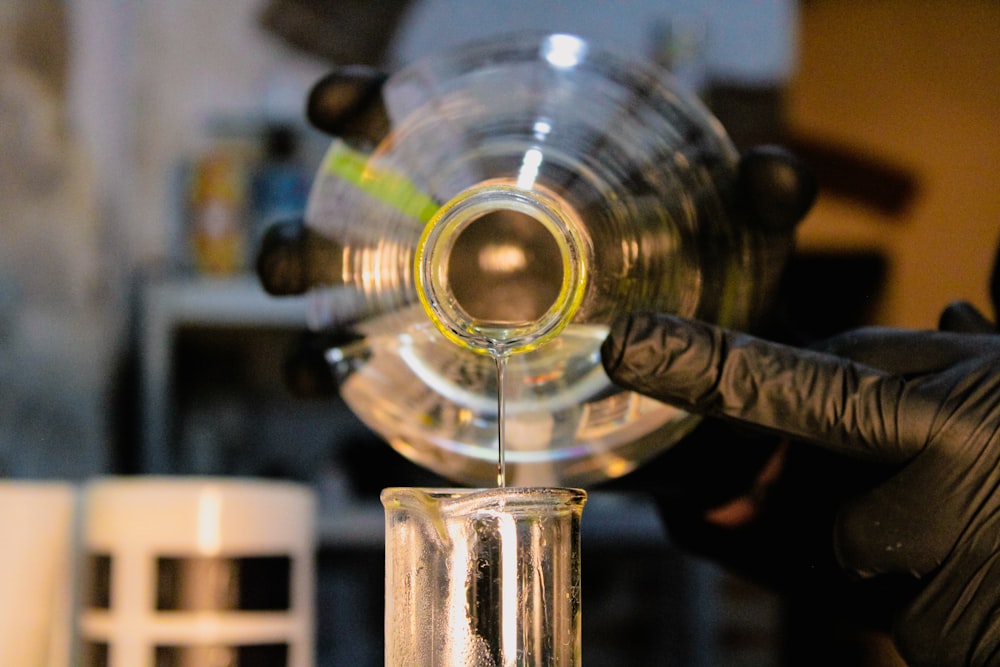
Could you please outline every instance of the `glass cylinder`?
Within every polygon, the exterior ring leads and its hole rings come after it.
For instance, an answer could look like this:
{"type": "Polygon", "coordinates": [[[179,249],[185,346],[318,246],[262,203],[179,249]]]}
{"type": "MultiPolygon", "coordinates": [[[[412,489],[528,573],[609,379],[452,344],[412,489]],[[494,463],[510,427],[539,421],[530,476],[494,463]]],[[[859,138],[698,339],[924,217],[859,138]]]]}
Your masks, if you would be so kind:
{"type": "Polygon", "coordinates": [[[506,488],[488,489],[452,489],[386,488],[382,493],[386,524],[386,567],[385,646],[387,667],[575,667],[580,665],[581,642],[580,551],[580,522],[586,497],[584,490],[557,488],[506,488]]]}

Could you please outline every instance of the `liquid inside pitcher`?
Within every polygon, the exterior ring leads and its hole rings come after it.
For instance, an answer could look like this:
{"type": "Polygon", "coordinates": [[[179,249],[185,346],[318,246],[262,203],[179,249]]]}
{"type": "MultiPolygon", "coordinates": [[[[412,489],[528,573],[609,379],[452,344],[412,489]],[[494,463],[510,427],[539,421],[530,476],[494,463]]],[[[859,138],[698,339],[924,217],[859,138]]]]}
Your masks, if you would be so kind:
{"type": "Polygon", "coordinates": [[[580,522],[586,493],[575,488],[509,488],[498,489],[445,489],[389,488],[382,493],[386,522],[386,584],[385,637],[386,665],[396,667],[577,667],[580,663],[580,522]]]}

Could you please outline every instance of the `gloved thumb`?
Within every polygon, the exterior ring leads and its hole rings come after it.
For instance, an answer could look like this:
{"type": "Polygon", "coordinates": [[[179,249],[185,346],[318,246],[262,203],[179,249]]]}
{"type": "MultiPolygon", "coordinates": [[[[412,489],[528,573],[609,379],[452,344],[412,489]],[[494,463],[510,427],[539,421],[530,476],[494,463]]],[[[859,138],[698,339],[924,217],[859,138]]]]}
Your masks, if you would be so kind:
{"type": "Polygon", "coordinates": [[[939,319],[939,330],[967,334],[996,333],[996,326],[972,304],[964,301],[957,301],[948,305],[942,313],[939,319]]]}
{"type": "Polygon", "coordinates": [[[309,93],[306,105],[306,114],[311,126],[330,135],[360,139],[374,145],[381,141],[388,132],[389,123],[381,94],[387,75],[379,70],[363,66],[346,66],[333,70],[315,84],[309,93]]]}
{"type": "Polygon", "coordinates": [[[753,146],[741,156],[739,164],[739,180],[742,203],[755,222],[763,229],[774,232],[791,233],[812,208],[818,193],[818,185],[810,169],[795,155],[782,147],[770,145],[753,146]]]}

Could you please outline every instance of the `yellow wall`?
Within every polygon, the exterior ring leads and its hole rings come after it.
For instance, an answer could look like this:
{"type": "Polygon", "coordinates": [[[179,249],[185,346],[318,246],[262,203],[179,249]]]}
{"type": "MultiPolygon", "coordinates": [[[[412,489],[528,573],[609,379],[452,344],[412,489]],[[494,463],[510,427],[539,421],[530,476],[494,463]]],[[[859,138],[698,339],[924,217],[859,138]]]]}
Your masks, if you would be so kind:
{"type": "Polygon", "coordinates": [[[857,246],[881,248],[890,258],[889,286],[877,319],[884,324],[932,328],[942,307],[956,298],[968,299],[993,316],[986,289],[1000,230],[1000,2],[985,0],[806,0],[801,5],[800,66],[788,93],[789,121],[793,131],[860,148],[916,171],[920,184],[919,195],[902,217],[888,218],[825,193],[802,228],[800,245],[804,248],[857,246]]]}

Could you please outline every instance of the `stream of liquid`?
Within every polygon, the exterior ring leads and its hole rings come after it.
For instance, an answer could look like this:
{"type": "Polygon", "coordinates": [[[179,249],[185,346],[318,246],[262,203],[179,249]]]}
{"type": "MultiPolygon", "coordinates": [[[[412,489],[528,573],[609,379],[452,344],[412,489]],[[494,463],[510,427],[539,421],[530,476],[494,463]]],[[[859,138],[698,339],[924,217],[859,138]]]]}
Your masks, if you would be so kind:
{"type": "Polygon", "coordinates": [[[502,350],[495,350],[493,355],[496,365],[497,372],[498,410],[497,414],[498,436],[497,486],[501,488],[506,486],[505,456],[506,420],[506,392],[505,387],[506,383],[508,354],[502,350]]]}
{"type": "Polygon", "coordinates": [[[496,479],[498,488],[506,487],[506,463],[505,459],[506,441],[506,429],[507,375],[508,359],[512,351],[516,352],[517,348],[510,345],[510,332],[525,323],[516,323],[478,322],[477,331],[489,341],[486,350],[495,363],[497,378],[497,458],[496,479]]]}

